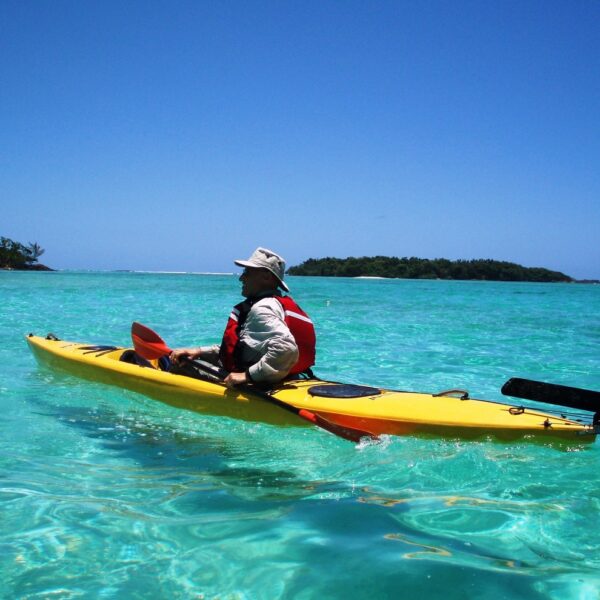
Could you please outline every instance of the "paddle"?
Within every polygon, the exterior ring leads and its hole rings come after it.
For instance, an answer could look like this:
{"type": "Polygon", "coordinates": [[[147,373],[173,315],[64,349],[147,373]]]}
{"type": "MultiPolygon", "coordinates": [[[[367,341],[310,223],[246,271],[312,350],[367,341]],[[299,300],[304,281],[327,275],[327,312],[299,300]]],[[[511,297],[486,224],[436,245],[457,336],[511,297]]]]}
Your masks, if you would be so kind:
{"type": "MultiPolygon", "coordinates": [[[[362,437],[377,439],[375,435],[369,432],[336,424],[321,416],[305,409],[299,409],[293,405],[276,398],[267,393],[247,385],[237,385],[236,389],[248,392],[299,416],[304,419],[342,438],[358,443],[362,437]]],[[[156,359],[171,353],[172,351],[157,333],[142,324],[134,321],[131,328],[131,334],[135,350],[139,355],[148,360],[156,359]]],[[[223,378],[227,375],[226,371],[203,361],[190,361],[193,365],[211,376],[211,380],[223,383],[223,378]]]]}
{"type": "Polygon", "coordinates": [[[541,402],[594,412],[600,411],[600,392],[561,385],[547,383],[519,378],[512,378],[503,385],[501,390],[504,395],[533,400],[541,402]]]}

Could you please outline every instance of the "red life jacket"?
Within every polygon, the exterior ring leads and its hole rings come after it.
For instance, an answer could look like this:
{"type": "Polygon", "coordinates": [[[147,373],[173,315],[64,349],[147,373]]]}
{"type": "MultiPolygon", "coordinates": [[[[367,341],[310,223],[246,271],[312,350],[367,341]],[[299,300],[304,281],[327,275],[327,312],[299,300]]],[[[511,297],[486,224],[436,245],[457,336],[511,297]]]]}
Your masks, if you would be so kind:
{"type": "MultiPolygon", "coordinates": [[[[313,324],[308,316],[295,302],[290,296],[278,296],[273,296],[283,307],[285,314],[285,321],[296,342],[299,352],[299,358],[290,371],[290,375],[297,374],[307,370],[314,364],[316,355],[316,337],[313,324]]],[[[252,307],[257,301],[270,296],[265,296],[252,300],[248,299],[238,304],[234,307],[226,325],[220,349],[220,359],[224,367],[229,371],[244,371],[244,366],[241,360],[241,350],[239,342],[240,331],[252,307]]]]}

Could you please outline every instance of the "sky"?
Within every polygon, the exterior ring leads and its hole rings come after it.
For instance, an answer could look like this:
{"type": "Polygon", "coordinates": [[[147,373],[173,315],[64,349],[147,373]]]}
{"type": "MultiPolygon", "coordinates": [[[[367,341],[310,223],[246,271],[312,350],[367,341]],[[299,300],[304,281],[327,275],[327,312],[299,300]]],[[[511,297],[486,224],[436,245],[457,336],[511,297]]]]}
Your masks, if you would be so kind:
{"type": "Polygon", "coordinates": [[[233,258],[247,258],[257,245],[272,248],[294,266],[309,258],[386,255],[457,259],[490,258],[561,271],[575,278],[600,278],[600,3],[595,0],[371,1],[1,0],[0,19],[0,235],[25,243],[38,242],[46,251],[40,262],[59,269],[114,269],[233,272],[233,258]]]}

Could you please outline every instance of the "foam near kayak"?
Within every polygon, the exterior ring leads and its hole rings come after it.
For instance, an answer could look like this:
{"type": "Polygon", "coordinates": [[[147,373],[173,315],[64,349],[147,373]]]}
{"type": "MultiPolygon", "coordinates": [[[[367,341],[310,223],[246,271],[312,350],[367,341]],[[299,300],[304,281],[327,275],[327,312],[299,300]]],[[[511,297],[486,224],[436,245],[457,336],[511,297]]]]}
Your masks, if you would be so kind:
{"type": "MultiPolygon", "coordinates": [[[[591,425],[545,412],[520,406],[469,398],[463,391],[450,391],[437,394],[397,391],[346,385],[314,379],[288,381],[268,390],[269,396],[300,409],[310,411],[342,426],[357,428],[375,435],[429,435],[464,438],[493,437],[503,439],[515,439],[532,436],[547,439],[556,438],[591,442],[596,436],[591,425]]],[[[208,414],[279,425],[309,426],[308,422],[266,401],[263,391],[229,389],[220,383],[171,373],[152,366],[142,366],[122,361],[123,354],[131,349],[121,347],[96,345],[60,340],[51,335],[41,337],[30,334],[26,339],[37,360],[80,377],[135,391],[173,406],[208,414]]]]}

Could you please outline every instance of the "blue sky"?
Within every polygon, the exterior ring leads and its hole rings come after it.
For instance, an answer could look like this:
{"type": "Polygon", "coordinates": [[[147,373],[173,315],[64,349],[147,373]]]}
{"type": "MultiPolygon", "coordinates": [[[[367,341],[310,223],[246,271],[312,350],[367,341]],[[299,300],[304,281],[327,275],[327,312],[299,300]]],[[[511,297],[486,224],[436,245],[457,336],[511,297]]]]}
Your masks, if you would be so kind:
{"type": "Polygon", "coordinates": [[[3,0],[0,6],[1,235],[24,242],[37,241],[47,250],[42,261],[56,268],[233,271],[232,258],[247,257],[258,244],[276,249],[293,265],[311,257],[383,255],[457,259],[490,258],[556,269],[578,278],[600,278],[600,3],[595,1],[361,2],[264,1],[248,2],[3,0]]]}

